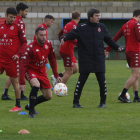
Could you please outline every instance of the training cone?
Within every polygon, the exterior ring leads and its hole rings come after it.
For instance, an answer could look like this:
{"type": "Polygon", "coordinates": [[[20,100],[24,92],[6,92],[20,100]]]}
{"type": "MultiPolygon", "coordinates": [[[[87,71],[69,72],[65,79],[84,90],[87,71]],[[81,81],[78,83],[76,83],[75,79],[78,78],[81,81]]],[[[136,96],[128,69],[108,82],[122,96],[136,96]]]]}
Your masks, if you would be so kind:
{"type": "Polygon", "coordinates": [[[18,133],[20,134],[24,134],[31,133],[25,129],[20,130],[18,133]]]}
{"type": "Polygon", "coordinates": [[[17,114],[24,115],[29,114],[23,111],[22,111],[19,113],[17,114]]]}

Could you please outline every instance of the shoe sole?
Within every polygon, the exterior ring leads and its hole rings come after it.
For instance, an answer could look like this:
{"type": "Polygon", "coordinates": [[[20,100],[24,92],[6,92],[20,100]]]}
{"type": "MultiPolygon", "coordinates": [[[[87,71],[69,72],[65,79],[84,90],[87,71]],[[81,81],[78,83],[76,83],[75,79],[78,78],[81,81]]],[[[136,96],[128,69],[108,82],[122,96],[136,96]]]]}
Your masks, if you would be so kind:
{"type": "Polygon", "coordinates": [[[84,108],[82,107],[77,107],[73,106],[73,108],[84,108]]]}
{"type": "Polygon", "coordinates": [[[132,102],[136,103],[140,102],[140,101],[134,101],[132,102]]]}
{"type": "Polygon", "coordinates": [[[124,101],[120,96],[118,99],[119,100],[124,103],[133,103],[131,101],[129,102],[124,101]]]}
{"type": "Polygon", "coordinates": [[[30,115],[27,117],[31,118],[35,118],[35,116],[30,116],[30,115]]]}
{"type": "Polygon", "coordinates": [[[99,107],[96,108],[106,108],[106,106],[102,107],[97,106],[99,107]]]}
{"type": "Polygon", "coordinates": [[[3,100],[15,100],[13,99],[1,98],[3,100]]]}
{"type": "Polygon", "coordinates": [[[9,112],[17,112],[22,110],[18,110],[12,111],[14,110],[9,110],[9,112]]]}

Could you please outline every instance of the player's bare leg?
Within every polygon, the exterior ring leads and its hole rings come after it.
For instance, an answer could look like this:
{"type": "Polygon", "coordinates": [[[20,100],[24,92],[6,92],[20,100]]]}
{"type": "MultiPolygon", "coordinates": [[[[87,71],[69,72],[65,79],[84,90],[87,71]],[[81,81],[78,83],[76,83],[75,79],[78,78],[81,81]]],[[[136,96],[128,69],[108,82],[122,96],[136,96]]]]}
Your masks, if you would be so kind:
{"type": "MultiPolygon", "coordinates": [[[[5,84],[5,88],[2,96],[2,100],[15,100],[11,98],[10,98],[8,94],[8,90],[11,84],[11,82],[10,77],[8,77],[5,84]]],[[[21,100],[29,100],[24,94],[23,92],[26,90],[21,90],[21,98],[20,96],[21,100]]]]}
{"type": "MultiPolygon", "coordinates": [[[[123,89],[120,96],[119,95],[118,100],[122,101],[123,102],[130,103],[132,102],[125,97],[126,93],[130,87],[134,84],[136,84],[138,84],[134,82],[137,81],[140,75],[140,68],[131,68],[132,73],[129,79],[127,80],[123,89]]],[[[134,85],[136,86],[138,85],[134,85]]]]}
{"type": "Polygon", "coordinates": [[[16,101],[15,107],[13,109],[9,110],[10,112],[21,111],[20,100],[20,95],[21,97],[20,93],[21,93],[19,89],[19,84],[18,77],[10,77],[11,82],[14,88],[15,93],[16,101]]]}
{"type": "Polygon", "coordinates": [[[65,73],[62,79],[62,83],[66,84],[72,74],[75,74],[78,70],[78,66],[76,62],[74,65],[74,67],[65,67],[65,73]]]}
{"type": "Polygon", "coordinates": [[[78,64],[76,63],[74,63],[73,72],[73,74],[77,73],[79,69],[78,68],[78,64]]]}
{"type": "Polygon", "coordinates": [[[133,84],[139,77],[140,75],[140,68],[131,68],[132,74],[128,80],[126,82],[124,88],[129,89],[133,84]]]}
{"type": "MultiPolygon", "coordinates": [[[[52,99],[52,93],[51,89],[49,89],[43,88],[45,89],[41,89],[42,93],[43,93],[43,97],[48,100],[52,99]]],[[[37,104],[36,103],[36,105],[37,105],[37,104]]]]}
{"type": "Polygon", "coordinates": [[[133,102],[140,102],[140,99],[138,95],[138,89],[139,83],[139,79],[138,77],[136,81],[135,79],[135,82],[133,84],[133,88],[134,98],[133,102]]]}
{"type": "Polygon", "coordinates": [[[5,88],[9,89],[8,88],[10,87],[11,83],[10,77],[8,77],[5,84],[5,88]]]}

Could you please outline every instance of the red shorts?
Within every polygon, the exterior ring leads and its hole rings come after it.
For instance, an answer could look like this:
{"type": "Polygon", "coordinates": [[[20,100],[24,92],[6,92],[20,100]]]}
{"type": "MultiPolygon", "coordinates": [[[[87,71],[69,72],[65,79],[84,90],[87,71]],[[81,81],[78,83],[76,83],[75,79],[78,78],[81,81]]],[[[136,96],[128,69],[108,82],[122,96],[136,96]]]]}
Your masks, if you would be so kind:
{"type": "Polygon", "coordinates": [[[74,67],[74,63],[78,63],[77,62],[75,58],[74,54],[67,54],[60,51],[59,52],[60,54],[63,59],[64,66],[67,67],[74,67]]]}
{"type": "Polygon", "coordinates": [[[40,73],[30,69],[31,70],[29,70],[25,73],[25,77],[28,82],[31,82],[29,81],[33,78],[37,78],[40,83],[40,89],[47,88],[47,89],[51,88],[51,85],[47,76],[45,72],[44,73],[40,73]]]}
{"type": "Polygon", "coordinates": [[[140,56],[139,52],[127,52],[126,55],[126,57],[129,67],[140,67],[140,56]]]}
{"type": "Polygon", "coordinates": [[[19,75],[19,60],[14,61],[12,60],[13,61],[0,62],[0,69],[4,69],[2,70],[6,71],[6,75],[12,77],[18,77],[19,75]]]}

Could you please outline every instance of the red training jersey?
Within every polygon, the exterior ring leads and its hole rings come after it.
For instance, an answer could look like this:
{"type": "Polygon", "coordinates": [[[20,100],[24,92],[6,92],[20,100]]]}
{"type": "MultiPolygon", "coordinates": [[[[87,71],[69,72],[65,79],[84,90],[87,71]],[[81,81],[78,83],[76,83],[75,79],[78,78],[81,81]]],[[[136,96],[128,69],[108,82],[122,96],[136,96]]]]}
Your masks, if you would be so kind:
{"type": "MultiPolygon", "coordinates": [[[[71,40],[64,42],[63,46],[62,43],[60,48],[59,52],[60,51],[67,54],[74,54],[74,45],[78,46],[77,45],[77,40],[76,39],[72,40],[71,40]]],[[[71,20],[70,22],[66,24],[62,30],[60,31],[58,35],[58,36],[60,40],[60,37],[64,34],[69,32],[78,25],[77,24],[75,21],[71,20]]]]}
{"type": "Polygon", "coordinates": [[[7,60],[6,61],[12,60],[12,56],[16,55],[20,57],[25,51],[26,45],[27,47],[27,42],[24,30],[21,27],[21,26],[14,23],[12,24],[7,24],[6,21],[4,23],[0,25],[0,62],[7,60]]]}
{"type": "MultiPolygon", "coordinates": [[[[41,23],[43,24],[40,24],[37,28],[41,27],[45,29],[46,31],[46,40],[47,38],[47,27],[45,23],[41,23]]],[[[34,40],[36,40],[35,34],[34,36],[34,40]]]]}
{"type": "Polygon", "coordinates": [[[22,64],[20,68],[20,83],[21,85],[25,85],[25,81],[24,79],[26,70],[27,72],[28,70],[29,69],[33,69],[33,70],[38,72],[39,73],[45,73],[46,69],[45,70],[45,66],[47,59],[47,57],[49,61],[54,75],[57,79],[59,76],[57,70],[57,66],[56,59],[55,55],[54,50],[50,41],[48,40],[47,39],[43,46],[38,44],[38,42],[36,41],[31,42],[27,47],[27,48],[23,57],[22,56],[21,64],[22,64]]]}
{"type": "MultiPolygon", "coordinates": [[[[136,19],[132,18],[125,24],[124,24],[114,37],[113,39],[115,42],[119,39],[124,35],[125,39],[125,52],[139,52],[140,50],[140,23],[137,22],[136,19]]],[[[112,48],[108,46],[105,50],[109,52],[112,48]]]]}
{"type": "Polygon", "coordinates": [[[16,16],[16,18],[14,22],[15,23],[18,25],[18,23],[21,27],[21,30],[22,28],[25,32],[25,25],[22,19],[22,17],[18,16],[16,16]]]}

